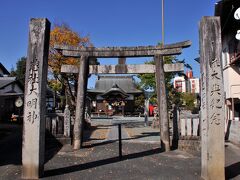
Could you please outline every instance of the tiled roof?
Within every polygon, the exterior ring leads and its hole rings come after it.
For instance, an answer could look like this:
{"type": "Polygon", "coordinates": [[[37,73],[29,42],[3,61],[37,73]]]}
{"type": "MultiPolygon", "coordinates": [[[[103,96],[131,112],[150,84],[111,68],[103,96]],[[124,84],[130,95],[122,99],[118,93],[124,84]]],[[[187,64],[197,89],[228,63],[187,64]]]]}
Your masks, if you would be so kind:
{"type": "Polygon", "coordinates": [[[121,89],[128,94],[135,93],[142,93],[142,91],[137,89],[132,76],[99,76],[97,82],[96,80],[95,89],[91,89],[87,91],[90,92],[103,93],[105,92],[112,88],[113,85],[115,84],[121,89]]]}
{"type": "Polygon", "coordinates": [[[3,88],[8,85],[16,81],[16,77],[0,77],[0,89],[3,88]]]}
{"type": "Polygon", "coordinates": [[[4,67],[2,63],[0,63],[0,69],[2,69],[3,73],[7,75],[9,75],[10,74],[6,68],[4,67]]]}
{"type": "Polygon", "coordinates": [[[129,96],[125,93],[127,92],[125,92],[120,88],[119,88],[117,84],[115,84],[111,87],[113,88],[111,88],[105,92],[105,93],[100,96],[105,97],[110,97],[112,94],[115,98],[115,96],[121,96],[122,98],[126,98],[129,96]]]}

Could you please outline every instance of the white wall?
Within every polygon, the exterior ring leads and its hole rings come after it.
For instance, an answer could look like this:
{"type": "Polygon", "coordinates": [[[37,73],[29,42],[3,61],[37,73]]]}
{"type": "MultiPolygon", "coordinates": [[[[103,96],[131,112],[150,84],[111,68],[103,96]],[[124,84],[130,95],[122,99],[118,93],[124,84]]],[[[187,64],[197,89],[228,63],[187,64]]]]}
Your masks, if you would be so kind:
{"type": "Polygon", "coordinates": [[[240,123],[239,121],[235,121],[229,120],[227,129],[227,136],[228,140],[229,140],[235,144],[238,144],[239,146],[240,142],[240,123]]]}
{"type": "Polygon", "coordinates": [[[223,49],[222,58],[223,72],[224,86],[224,90],[226,94],[226,99],[231,98],[240,98],[240,67],[239,67],[232,65],[230,67],[230,58],[228,52],[229,52],[228,43],[231,39],[231,38],[235,38],[234,37],[227,35],[225,35],[223,41],[223,49]]]}
{"type": "Polygon", "coordinates": [[[190,84],[190,92],[193,93],[200,93],[199,78],[191,78],[190,80],[189,78],[190,84]],[[193,87],[193,83],[194,85],[194,90],[193,87]]]}

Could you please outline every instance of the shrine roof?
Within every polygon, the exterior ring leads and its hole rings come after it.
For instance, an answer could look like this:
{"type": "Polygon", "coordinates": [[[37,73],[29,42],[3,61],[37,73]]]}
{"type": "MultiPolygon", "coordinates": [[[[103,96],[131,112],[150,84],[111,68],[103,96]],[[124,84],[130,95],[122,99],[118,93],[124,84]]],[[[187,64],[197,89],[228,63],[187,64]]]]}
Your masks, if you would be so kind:
{"type": "Polygon", "coordinates": [[[125,97],[126,99],[129,95],[123,90],[119,87],[118,86],[117,84],[113,84],[113,86],[111,88],[101,95],[103,97],[108,98],[106,97],[110,98],[112,96],[116,97],[119,96],[124,99],[125,97]]]}
{"type": "Polygon", "coordinates": [[[104,93],[111,89],[115,83],[121,90],[128,94],[138,94],[142,93],[142,91],[137,89],[135,82],[134,84],[133,76],[98,76],[98,80],[96,81],[95,88],[93,89],[89,89],[88,92],[99,93],[104,93]]]}

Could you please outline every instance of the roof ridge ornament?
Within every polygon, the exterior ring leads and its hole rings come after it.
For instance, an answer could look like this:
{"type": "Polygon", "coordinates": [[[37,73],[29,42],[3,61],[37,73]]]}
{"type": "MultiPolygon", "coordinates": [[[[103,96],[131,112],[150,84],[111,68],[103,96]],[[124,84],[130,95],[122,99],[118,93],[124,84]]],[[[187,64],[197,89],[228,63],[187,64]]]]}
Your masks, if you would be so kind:
{"type": "Polygon", "coordinates": [[[119,88],[120,89],[118,85],[115,83],[113,83],[112,88],[119,88]]]}

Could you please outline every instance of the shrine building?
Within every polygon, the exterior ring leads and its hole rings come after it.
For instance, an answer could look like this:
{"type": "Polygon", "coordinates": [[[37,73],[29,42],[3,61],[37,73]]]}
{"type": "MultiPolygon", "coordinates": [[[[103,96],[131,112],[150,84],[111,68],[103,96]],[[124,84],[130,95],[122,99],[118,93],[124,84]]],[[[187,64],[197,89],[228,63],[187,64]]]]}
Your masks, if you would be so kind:
{"type": "Polygon", "coordinates": [[[95,84],[95,88],[94,89],[90,89],[87,91],[88,95],[91,99],[91,108],[92,114],[96,114],[115,115],[133,115],[135,111],[136,108],[134,103],[135,97],[139,96],[143,94],[143,91],[139,90],[136,85],[134,81],[133,76],[98,76],[98,78],[95,84]]]}

